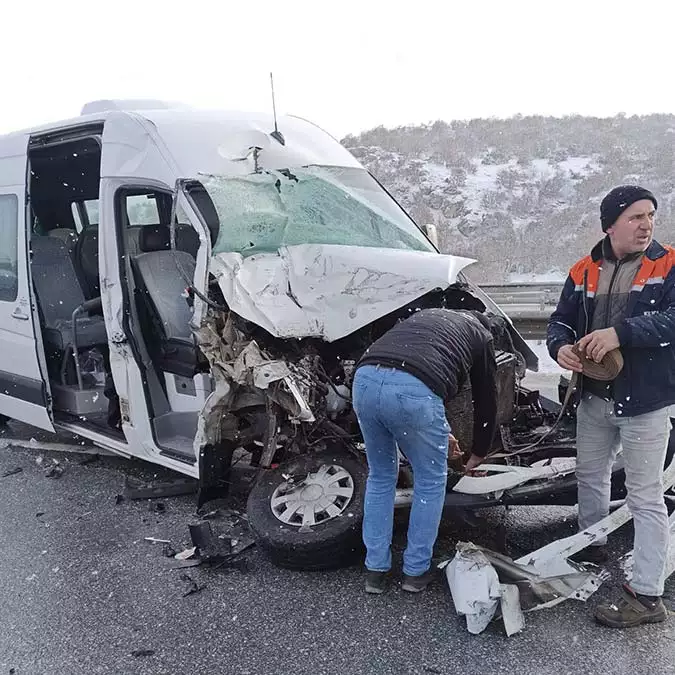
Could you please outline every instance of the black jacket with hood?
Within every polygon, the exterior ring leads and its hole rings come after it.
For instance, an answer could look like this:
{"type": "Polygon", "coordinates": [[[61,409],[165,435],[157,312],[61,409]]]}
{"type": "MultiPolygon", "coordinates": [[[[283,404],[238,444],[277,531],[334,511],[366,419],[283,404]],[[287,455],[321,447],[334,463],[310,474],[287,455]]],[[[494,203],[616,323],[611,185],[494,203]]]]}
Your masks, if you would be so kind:
{"type": "Polygon", "coordinates": [[[469,377],[471,383],[474,408],[474,454],[484,457],[491,448],[496,428],[497,406],[496,375],[496,361],[492,335],[487,324],[477,317],[478,313],[443,309],[425,309],[415,313],[405,320],[397,324],[370,346],[357,365],[382,365],[406,372],[416,377],[446,402],[455,397],[469,377]]]}

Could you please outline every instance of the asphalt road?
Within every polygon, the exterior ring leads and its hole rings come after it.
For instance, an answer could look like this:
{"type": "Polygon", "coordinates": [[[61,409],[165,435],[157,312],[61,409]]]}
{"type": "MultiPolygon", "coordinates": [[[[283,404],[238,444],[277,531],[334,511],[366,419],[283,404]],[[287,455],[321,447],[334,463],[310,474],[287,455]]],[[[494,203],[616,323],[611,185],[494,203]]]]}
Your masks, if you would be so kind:
{"type": "MultiPolygon", "coordinates": [[[[249,570],[171,569],[173,561],[162,554],[163,544],[145,541],[145,536],[169,540],[177,551],[189,546],[188,524],[198,522],[192,496],[163,499],[164,512],[151,510],[155,501],[116,501],[127,476],[165,480],[177,476],[142,463],[107,457],[82,465],[83,455],[0,448],[0,476],[21,466],[22,472],[0,478],[0,675],[93,674],[168,674],[185,673],[257,675],[292,673],[296,675],[340,674],[515,673],[526,675],[675,673],[675,616],[666,624],[618,632],[594,624],[590,609],[613,592],[611,581],[585,604],[572,601],[527,616],[525,632],[507,639],[497,622],[479,637],[468,634],[463,618],[456,616],[447,585],[441,580],[419,596],[403,593],[397,585],[383,596],[365,596],[359,567],[324,573],[301,573],[275,569],[255,547],[244,554],[249,570]],[[44,476],[55,457],[65,471],[59,479],[44,476]],[[192,584],[180,575],[187,574],[201,590],[185,597],[192,584]]],[[[447,513],[437,545],[437,555],[451,557],[458,537],[493,547],[504,546],[515,557],[575,530],[574,508],[520,508],[480,513],[486,520],[477,526],[463,524],[447,513]],[[497,527],[505,514],[505,529],[497,527]]],[[[217,533],[245,536],[241,523],[229,528],[230,518],[211,520],[217,533]]],[[[619,554],[630,548],[630,527],[611,538],[612,548],[619,554]]],[[[242,494],[236,494],[219,506],[241,509],[242,494]]],[[[397,562],[403,542],[404,518],[397,527],[397,562]]],[[[675,605],[675,577],[667,585],[667,603],[675,605]]]]}

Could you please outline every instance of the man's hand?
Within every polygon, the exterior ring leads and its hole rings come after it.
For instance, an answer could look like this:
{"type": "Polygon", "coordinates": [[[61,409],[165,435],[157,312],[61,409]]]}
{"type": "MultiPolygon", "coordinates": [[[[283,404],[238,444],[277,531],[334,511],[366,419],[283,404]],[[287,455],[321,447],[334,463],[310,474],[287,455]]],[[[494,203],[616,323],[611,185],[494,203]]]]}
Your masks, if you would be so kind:
{"type": "Polygon", "coordinates": [[[599,364],[605,355],[610,351],[620,346],[618,336],[614,328],[607,328],[594,331],[579,340],[578,345],[579,351],[584,352],[587,357],[599,364]]]}
{"type": "Polygon", "coordinates": [[[573,350],[573,345],[564,345],[558,350],[557,361],[562,368],[576,372],[582,372],[582,366],[581,361],[578,356],[573,350]]]}
{"type": "Polygon", "coordinates": [[[485,457],[481,457],[474,454],[473,453],[468,460],[465,466],[465,472],[468,473],[473,470],[484,461],[485,461],[485,457]]]}
{"type": "Polygon", "coordinates": [[[459,443],[453,434],[449,434],[449,442],[448,440],[449,447],[449,451],[448,456],[452,459],[459,457],[461,457],[462,453],[459,443]]]}

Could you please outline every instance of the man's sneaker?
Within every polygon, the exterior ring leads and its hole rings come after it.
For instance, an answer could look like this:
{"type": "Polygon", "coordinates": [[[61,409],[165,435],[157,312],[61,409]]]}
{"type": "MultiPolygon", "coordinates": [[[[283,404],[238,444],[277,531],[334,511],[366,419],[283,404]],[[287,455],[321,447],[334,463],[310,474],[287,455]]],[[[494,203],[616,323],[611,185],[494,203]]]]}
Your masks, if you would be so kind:
{"type": "Polygon", "coordinates": [[[668,613],[660,597],[652,598],[635,593],[628,585],[623,585],[622,595],[617,604],[604,604],[597,607],[595,614],[596,620],[603,625],[615,628],[627,628],[649,623],[658,623],[667,620],[668,613]]]}
{"type": "Polygon", "coordinates": [[[575,562],[589,562],[598,565],[602,565],[608,562],[609,558],[608,550],[606,545],[600,545],[598,546],[589,546],[569,558],[575,562]]]}
{"type": "Polygon", "coordinates": [[[402,590],[409,592],[415,593],[423,591],[436,577],[436,569],[432,566],[428,571],[418,576],[412,576],[405,574],[403,575],[402,590]]]}
{"type": "Polygon", "coordinates": [[[388,584],[389,572],[382,572],[367,570],[366,571],[365,589],[367,593],[380,594],[384,592],[388,584]]]}

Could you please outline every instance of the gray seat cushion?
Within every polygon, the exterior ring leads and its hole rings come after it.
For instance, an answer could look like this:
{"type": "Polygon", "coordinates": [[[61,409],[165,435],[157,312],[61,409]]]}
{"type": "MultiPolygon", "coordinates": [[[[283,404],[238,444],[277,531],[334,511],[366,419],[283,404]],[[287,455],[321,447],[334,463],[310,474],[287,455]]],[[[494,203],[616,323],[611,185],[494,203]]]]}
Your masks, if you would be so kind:
{"type": "Polygon", "coordinates": [[[194,276],[195,266],[195,259],[184,251],[159,250],[140,254],[134,258],[134,264],[143,286],[151,301],[159,321],[162,325],[165,337],[169,341],[180,341],[194,344],[190,324],[192,312],[184,296],[187,286],[191,284],[194,276]],[[185,273],[186,279],[181,275],[181,270],[185,273]]]}
{"type": "MultiPolygon", "coordinates": [[[[85,300],[72,260],[65,242],[55,237],[43,236],[33,238],[31,242],[32,255],[31,266],[32,278],[42,315],[45,340],[53,347],[62,350],[72,342],[72,314],[85,300]]],[[[78,347],[89,347],[108,344],[104,320],[99,316],[81,316],[78,320],[78,347]]]]}

